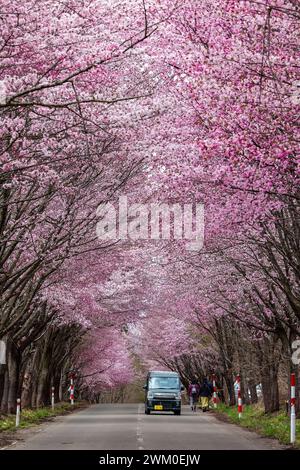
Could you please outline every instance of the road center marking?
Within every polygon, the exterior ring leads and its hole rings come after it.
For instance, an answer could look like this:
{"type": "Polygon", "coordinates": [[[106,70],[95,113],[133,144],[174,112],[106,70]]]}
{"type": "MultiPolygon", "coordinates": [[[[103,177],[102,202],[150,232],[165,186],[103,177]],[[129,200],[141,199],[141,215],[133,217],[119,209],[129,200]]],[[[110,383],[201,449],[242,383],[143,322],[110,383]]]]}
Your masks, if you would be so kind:
{"type": "Polygon", "coordinates": [[[144,442],[141,425],[142,423],[142,406],[143,405],[139,404],[138,409],[137,423],[136,434],[138,445],[138,450],[144,450],[143,443],[144,442]]]}

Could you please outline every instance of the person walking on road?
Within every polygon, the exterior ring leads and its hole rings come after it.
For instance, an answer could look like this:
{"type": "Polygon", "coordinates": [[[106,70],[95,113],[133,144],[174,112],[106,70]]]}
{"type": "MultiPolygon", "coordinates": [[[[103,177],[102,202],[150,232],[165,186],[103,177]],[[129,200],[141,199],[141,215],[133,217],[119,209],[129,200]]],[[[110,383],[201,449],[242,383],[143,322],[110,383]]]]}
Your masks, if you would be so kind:
{"type": "Polygon", "coordinates": [[[200,387],[195,378],[194,378],[191,384],[189,385],[188,389],[188,393],[190,400],[191,411],[196,412],[197,404],[199,397],[200,387]]]}
{"type": "Polygon", "coordinates": [[[204,378],[203,382],[200,387],[199,393],[201,402],[201,407],[203,412],[207,411],[209,408],[209,399],[211,398],[213,391],[213,385],[208,382],[207,378],[204,378]]]}

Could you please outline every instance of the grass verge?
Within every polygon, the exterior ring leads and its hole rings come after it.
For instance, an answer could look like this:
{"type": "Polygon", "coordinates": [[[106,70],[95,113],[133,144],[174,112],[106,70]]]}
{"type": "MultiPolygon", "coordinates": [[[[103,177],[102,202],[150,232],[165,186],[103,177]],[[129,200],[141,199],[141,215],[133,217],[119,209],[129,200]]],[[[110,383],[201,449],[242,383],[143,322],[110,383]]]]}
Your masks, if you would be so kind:
{"type": "MultiPolygon", "coordinates": [[[[220,403],[214,413],[228,417],[228,421],[254,431],[263,436],[276,439],[283,444],[290,444],[290,418],[286,415],[285,410],[270,414],[266,414],[260,405],[243,405],[243,414],[241,419],[239,419],[238,414],[237,407],[230,407],[220,403]]],[[[300,449],[300,420],[296,419],[296,442],[295,447],[300,449]]]]}
{"type": "Polygon", "coordinates": [[[79,402],[73,406],[68,403],[60,403],[56,405],[54,411],[52,411],[51,407],[45,407],[37,409],[26,409],[22,410],[19,428],[16,428],[15,423],[15,415],[0,415],[0,433],[4,431],[15,431],[21,428],[25,428],[39,424],[43,422],[43,421],[47,421],[56,416],[67,414],[77,409],[81,408],[85,405],[79,402]]]}

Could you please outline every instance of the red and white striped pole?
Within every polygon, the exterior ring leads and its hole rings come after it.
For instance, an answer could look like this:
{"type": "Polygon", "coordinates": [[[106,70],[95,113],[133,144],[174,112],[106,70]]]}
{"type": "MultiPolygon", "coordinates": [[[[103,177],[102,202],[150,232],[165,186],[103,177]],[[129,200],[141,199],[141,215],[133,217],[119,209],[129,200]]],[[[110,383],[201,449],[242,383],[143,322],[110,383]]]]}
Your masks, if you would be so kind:
{"type": "Polygon", "coordinates": [[[54,411],[55,403],[55,397],[54,393],[55,389],[53,385],[52,387],[51,396],[51,401],[52,411],[54,411]]]}
{"type": "Polygon", "coordinates": [[[290,441],[293,445],[294,444],[296,440],[296,413],[295,409],[296,401],[295,396],[296,398],[296,389],[295,391],[296,386],[295,373],[291,373],[291,399],[290,403],[291,407],[290,420],[290,441]]]}
{"type": "Polygon", "coordinates": [[[15,424],[17,428],[20,424],[20,420],[21,404],[21,399],[19,398],[17,399],[16,416],[16,424],[15,424]]]}
{"type": "Polygon", "coordinates": [[[236,380],[238,387],[238,415],[240,419],[242,416],[242,410],[243,412],[242,405],[241,389],[240,378],[240,377],[241,376],[237,375],[236,380]]]}
{"type": "Polygon", "coordinates": [[[71,405],[74,405],[74,382],[73,377],[71,377],[70,390],[70,395],[71,405]]]}
{"type": "Polygon", "coordinates": [[[213,386],[213,404],[214,408],[217,408],[217,395],[216,382],[216,378],[214,373],[212,378],[213,386]]]}

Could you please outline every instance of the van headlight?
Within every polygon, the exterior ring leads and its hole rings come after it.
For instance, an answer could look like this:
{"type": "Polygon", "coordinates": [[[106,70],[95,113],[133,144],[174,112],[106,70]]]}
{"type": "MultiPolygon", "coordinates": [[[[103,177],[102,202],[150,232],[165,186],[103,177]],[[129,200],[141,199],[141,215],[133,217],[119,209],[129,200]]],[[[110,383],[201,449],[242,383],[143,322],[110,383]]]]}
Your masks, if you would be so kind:
{"type": "Polygon", "coordinates": [[[181,400],[181,392],[178,392],[175,396],[176,400],[181,400]]]}
{"type": "Polygon", "coordinates": [[[154,395],[153,392],[149,391],[148,391],[147,395],[147,399],[153,399],[154,395]]]}

